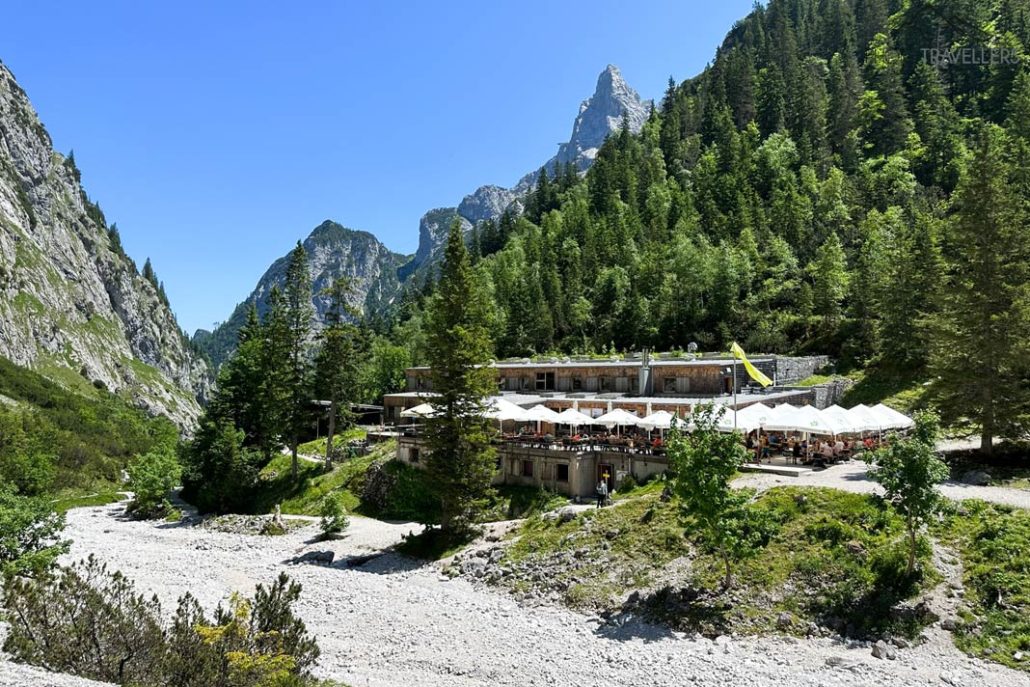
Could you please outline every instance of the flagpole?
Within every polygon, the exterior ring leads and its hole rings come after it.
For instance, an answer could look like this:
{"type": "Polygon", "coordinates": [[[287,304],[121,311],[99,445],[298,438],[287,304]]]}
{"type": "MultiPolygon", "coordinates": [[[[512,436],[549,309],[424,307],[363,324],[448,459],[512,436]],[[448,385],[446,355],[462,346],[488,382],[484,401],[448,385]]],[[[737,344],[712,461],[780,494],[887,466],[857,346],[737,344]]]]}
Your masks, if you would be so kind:
{"type": "Polygon", "coordinates": [[[737,378],[736,373],[737,361],[734,355],[732,372],[733,394],[734,433],[737,431],[737,420],[736,416],[737,410],[737,378]]]}

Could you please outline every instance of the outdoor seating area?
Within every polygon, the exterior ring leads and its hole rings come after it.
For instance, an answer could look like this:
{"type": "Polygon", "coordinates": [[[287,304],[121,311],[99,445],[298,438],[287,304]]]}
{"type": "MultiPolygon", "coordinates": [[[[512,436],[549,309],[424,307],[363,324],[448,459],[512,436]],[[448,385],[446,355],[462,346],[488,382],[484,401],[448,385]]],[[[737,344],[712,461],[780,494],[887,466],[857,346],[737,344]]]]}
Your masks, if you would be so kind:
{"type": "MultiPolygon", "coordinates": [[[[740,432],[753,464],[800,465],[822,466],[848,460],[862,452],[882,446],[888,432],[908,430],[914,424],[909,417],[883,404],[870,407],[860,404],[848,409],[835,405],[821,410],[809,405],[797,406],[785,403],[774,406],[755,403],[738,410],[718,407],[717,429],[727,432],[740,432]]],[[[694,427],[690,417],[678,417],[662,409],[643,418],[617,407],[594,418],[572,407],[559,412],[542,404],[525,409],[500,397],[491,397],[483,416],[497,422],[495,442],[506,446],[559,451],[602,451],[657,456],[665,456],[665,432],[673,427],[688,432],[694,427]]],[[[436,411],[430,403],[424,403],[402,412],[402,417],[428,418],[436,411]]],[[[411,436],[417,434],[417,426],[409,426],[404,431],[411,436]]]]}

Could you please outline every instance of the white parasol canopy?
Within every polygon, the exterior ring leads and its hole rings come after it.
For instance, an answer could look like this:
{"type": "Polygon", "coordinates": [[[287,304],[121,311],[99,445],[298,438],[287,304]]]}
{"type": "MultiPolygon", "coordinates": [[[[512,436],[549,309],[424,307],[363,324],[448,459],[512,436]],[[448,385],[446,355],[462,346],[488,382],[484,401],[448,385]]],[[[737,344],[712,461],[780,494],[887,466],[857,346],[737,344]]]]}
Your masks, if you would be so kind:
{"type": "Polygon", "coordinates": [[[572,408],[568,408],[557,414],[554,422],[561,424],[567,424],[573,426],[579,426],[592,424],[595,422],[593,418],[572,408]]]}
{"type": "Polygon", "coordinates": [[[487,404],[487,409],[484,413],[485,417],[502,422],[510,420],[519,421],[525,420],[526,410],[519,406],[503,398],[495,397],[489,400],[487,404]]]}
{"type": "Polygon", "coordinates": [[[884,424],[884,428],[895,429],[907,429],[914,426],[914,421],[909,417],[881,403],[869,409],[874,413],[883,418],[884,424]]]}
{"type": "Polygon", "coordinates": [[[436,413],[436,408],[428,403],[423,403],[405,410],[400,413],[401,417],[405,417],[422,418],[431,416],[436,413]]]}
{"type": "Polygon", "coordinates": [[[838,405],[832,405],[819,411],[828,421],[834,429],[836,434],[848,434],[859,433],[863,430],[856,424],[855,420],[846,409],[838,405]]]}
{"type": "MultiPolygon", "coordinates": [[[[749,432],[756,429],[765,428],[774,416],[773,409],[759,402],[736,411],[735,417],[737,429],[744,432],[749,432]]],[[[724,414],[724,421],[729,419],[729,427],[732,431],[734,417],[731,410],[724,414]]],[[[720,421],[720,426],[724,423],[720,421]]]]}
{"type": "Polygon", "coordinates": [[[638,425],[641,419],[625,410],[620,408],[617,408],[602,415],[594,420],[595,424],[603,425],[609,428],[616,426],[634,426],[638,425]]]}
{"type": "Polygon", "coordinates": [[[664,410],[659,410],[639,420],[637,424],[641,427],[648,430],[652,430],[656,429],[665,430],[670,428],[675,419],[674,415],[668,411],[664,410]]]}
{"type": "Polygon", "coordinates": [[[559,414],[555,411],[541,404],[539,404],[525,411],[522,419],[526,421],[547,422],[552,423],[556,422],[559,414]]]}
{"type": "Polygon", "coordinates": [[[853,420],[856,427],[861,428],[857,431],[865,432],[870,431],[880,431],[885,429],[884,422],[886,421],[880,415],[872,411],[872,409],[863,404],[858,404],[847,411],[849,415],[853,420]]]}

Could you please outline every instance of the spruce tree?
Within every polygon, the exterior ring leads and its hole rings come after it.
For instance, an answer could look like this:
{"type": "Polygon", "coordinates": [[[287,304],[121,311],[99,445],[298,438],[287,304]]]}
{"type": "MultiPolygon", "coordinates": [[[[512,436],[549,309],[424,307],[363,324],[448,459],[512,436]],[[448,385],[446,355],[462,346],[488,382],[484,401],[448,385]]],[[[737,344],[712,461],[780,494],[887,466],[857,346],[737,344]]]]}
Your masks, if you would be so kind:
{"type": "Polygon", "coordinates": [[[440,529],[448,537],[468,532],[489,494],[494,469],[494,451],[490,444],[489,423],[483,416],[484,399],[496,390],[494,371],[484,365],[492,355],[492,343],[489,335],[486,297],[476,281],[459,224],[456,220],[450,227],[438,288],[429,305],[427,316],[428,336],[427,355],[435,397],[431,401],[438,411],[426,420],[427,470],[440,503],[440,529]]]}
{"type": "Polygon", "coordinates": [[[330,468],[337,420],[350,420],[350,404],[357,400],[360,347],[359,329],[350,320],[359,314],[346,300],[353,292],[353,284],[348,278],[337,278],[324,292],[330,302],[325,314],[326,326],[321,333],[321,343],[316,358],[316,381],[318,390],[325,395],[330,402],[325,457],[326,470],[330,468]]]}
{"type": "Polygon", "coordinates": [[[1008,136],[996,125],[984,125],[975,143],[973,159],[959,182],[954,201],[955,212],[946,241],[951,264],[942,293],[941,311],[932,324],[935,338],[931,363],[935,398],[946,422],[968,417],[981,431],[981,453],[991,455],[994,437],[1003,432],[1013,436],[1025,429],[1018,426],[1030,389],[1022,382],[1026,367],[1026,343],[1030,338],[1030,314],[1027,309],[1030,256],[1030,230],[1024,200],[1020,197],[1006,154],[1008,136]]]}
{"type": "Polygon", "coordinates": [[[298,451],[300,432],[306,427],[310,400],[310,377],[309,340],[312,326],[313,310],[311,299],[312,288],[306,252],[299,240],[290,254],[285,277],[285,302],[287,323],[286,332],[287,367],[285,377],[289,395],[289,403],[286,409],[285,438],[290,448],[292,459],[291,469],[294,479],[299,475],[298,451]]]}

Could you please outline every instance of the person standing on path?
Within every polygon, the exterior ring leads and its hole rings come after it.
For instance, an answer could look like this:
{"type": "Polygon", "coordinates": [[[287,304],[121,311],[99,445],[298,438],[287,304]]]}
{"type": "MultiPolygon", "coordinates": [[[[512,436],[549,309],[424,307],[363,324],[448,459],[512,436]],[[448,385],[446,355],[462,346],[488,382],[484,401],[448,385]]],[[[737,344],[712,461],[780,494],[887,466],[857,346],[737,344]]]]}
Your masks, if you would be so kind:
{"type": "Polygon", "coordinates": [[[604,506],[607,500],[608,492],[607,483],[603,478],[599,483],[596,490],[597,494],[597,507],[600,508],[604,506]]]}

